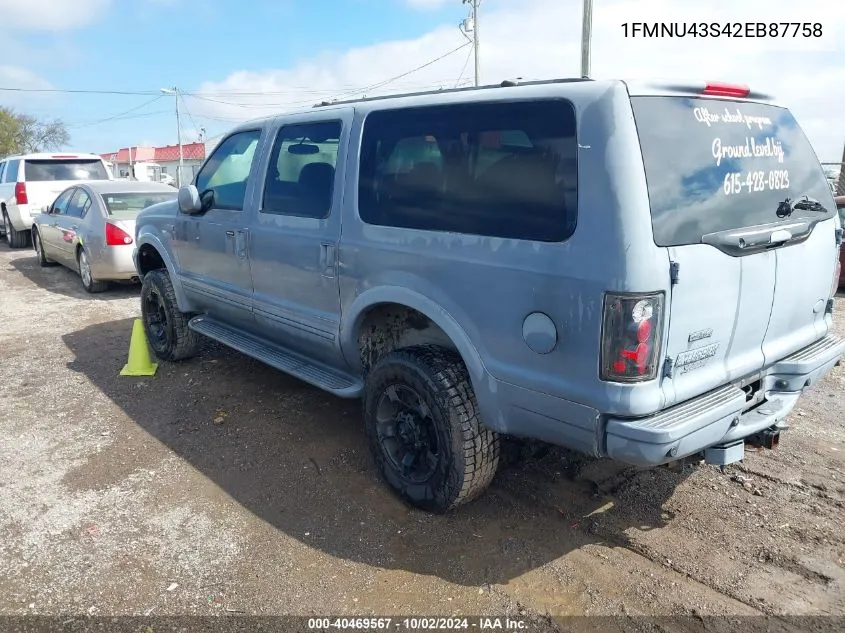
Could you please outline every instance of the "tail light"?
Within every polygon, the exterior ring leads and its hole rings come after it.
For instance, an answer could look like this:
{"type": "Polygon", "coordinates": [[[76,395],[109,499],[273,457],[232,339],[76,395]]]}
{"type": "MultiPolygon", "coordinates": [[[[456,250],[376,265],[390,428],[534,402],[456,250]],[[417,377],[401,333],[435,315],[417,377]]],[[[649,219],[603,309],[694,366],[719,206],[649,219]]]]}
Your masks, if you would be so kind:
{"type": "Polygon", "coordinates": [[[133,240],[129,234],[117,225],[107,222],[105,226],[105,232],[106,244],[109,246],[119,246],[132,244],[133,240]]]}
{"type": "Polygon", "coordinates": [[[621,382],[637,382],[656,379],[658,371],[659,348],[662,336],[664,293],[642,294],[617,294],[607,293],[605,297],[603,310],[601,360],[601,379],[606,381],[621,382]]]}
{"type": "Polygon", "coordinates": [[[839,255],[838,253],[834,274],[831,291],[831,296],[835,295],[838,291],[841,272],[841,259],[839,259],[839,255]]]}
{"type": "Polygon", "coordinates": [[[14,191],[17,205],[21,205],[28,204],[28,198],[27,194],[26,185],[24,182],[16,182],[14,191]]]}

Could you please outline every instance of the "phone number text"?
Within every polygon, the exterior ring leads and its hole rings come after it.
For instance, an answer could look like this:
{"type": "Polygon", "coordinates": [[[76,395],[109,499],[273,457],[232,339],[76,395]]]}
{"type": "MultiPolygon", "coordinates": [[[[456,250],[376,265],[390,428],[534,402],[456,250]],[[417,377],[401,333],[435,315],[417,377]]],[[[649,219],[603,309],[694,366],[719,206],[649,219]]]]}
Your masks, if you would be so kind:
{"type": "Polygon", "coordinates": [[[723,190],[726,195],[734,195],[742,193],[760,192],[770,190],[774,191],[787,189],[790,187],[788,170],[770,170],[772,171],[733,172],[726,174],[723,183],[723,190]]]}
{"type": "Polygon", "coordinates": [[[822,23],[764,22],[707,23],[663,22],[627,22],[621,24],[625,38],[682,38],[686,37],[701,38],[718,38],[723,37],[736,38],[820,38],[824,35],[822,23]]]}

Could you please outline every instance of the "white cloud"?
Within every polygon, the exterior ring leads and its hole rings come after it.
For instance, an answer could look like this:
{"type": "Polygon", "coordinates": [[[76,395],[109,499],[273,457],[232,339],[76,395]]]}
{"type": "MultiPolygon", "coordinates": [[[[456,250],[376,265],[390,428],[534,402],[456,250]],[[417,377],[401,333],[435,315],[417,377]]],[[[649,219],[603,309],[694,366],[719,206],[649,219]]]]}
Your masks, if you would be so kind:
{"type": "MultiPolygon", "coordinates": [[[[832,33],[837,24],[845,24],[845,3],[831,3],[827,0],[803,0],[798,6],[790,0],[746,0],[739,9],[732,0],[710,0],[706,3],[681,3],[664,0],[605,0],[595,3],[592,48],[592,75],[597,78],[649,78],[675,80],[718,80],[748,84],[756,91],[772,94],[791,108],[823,160],[840,160],[845,139],[845,118],[842,114],[845,101],[845,33],[840,33],[838,42],[832,33]],[[804,41],[803,52],[793,38],[749,40],[689,38],[625,39],[621,24],[625,21],[658,21],[713,22],[712,16],[724,16],[722,21],[822,22],[826,37],[804,41]]],[[[356,96],[361,87],[371,86],[420,65],[466,41],[457,28],[457,21],[466,11],[456,4],[456,21],[414,39],[384,42],[343,52],[320,55],[289,68],[239,71],[217,81],[207,81],[199,89],[207,98],[228,103],[189,99],[192,114],[217,117],[221,125],[311,104],[329,97],[356,96]]],[[[480,5],[482,83],[491,83],[514,77],[533,79],[580,75],[581,0],[491,0],[480,5]]],[[[464,66],[463,81],[471,80],[473,67],[468,48],[382,88],[369,89],[368,94],[454,86],[464,66]]]]}
{"type": "MultiPolygon", "coordinates": [[[[30,90],[35,89],[41,90],[53,88],[51,84],[45,79],[27,69],[21,67],[8,65],[0,65],[0,86],[6,88],[30,90]]],[[[2,105],[31,114],[36,114],[33,110],[33,106],[41,105],[52,99],[52,95],[44,93],[35,93],[19,92],[15,90],[2,90],[0,94],[2,105]]]]}
{"type": "Polygon", "coordinates": [[[0,13],[5,31],[12,32],[16,29],[39,31],[56,31],[69,30],[83,26],[104,15],[110,7],[112,0],[0,0],[0,13]]]}

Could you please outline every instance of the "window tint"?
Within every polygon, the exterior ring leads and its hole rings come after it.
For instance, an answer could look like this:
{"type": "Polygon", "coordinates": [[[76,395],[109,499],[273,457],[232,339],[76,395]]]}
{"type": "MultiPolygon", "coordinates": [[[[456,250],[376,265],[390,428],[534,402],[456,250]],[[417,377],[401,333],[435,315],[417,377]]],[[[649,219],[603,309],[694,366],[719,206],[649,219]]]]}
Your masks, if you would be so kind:
{"type": "Polygon", "coordinates": [[[7,164],[5,178],[4,182],[17,182],[18,178],[20,160],[10,160],[7,164]]]}
{"type": "Polygon", "coordinates": [[[84,218],[91,205],[91,200],[87,192],[78,188],[76,193],[73,197],[68,205],[66,213],[69,216],[79,218],[84,218]]]}
{"type": "MultiPolygon", "coordinates": [[[[794,200],[806,195],[826,206],[828,218],[835,213],[824,174],[812,147],[789,110],[774,105],[695,98],[640,96],[631,99],[645,167],[655,242],[661,247],[700,243],[702,235],[778,222],[777,209],[786,198],[794,200]]],[[[796,209],[786,222],[805,217],[824,219],[825,213],[796,209]]]]}
{"type": "Polygon", "coordinates": [[[108,174],[102,161],[97,159],[47,159],[41,160],[27,159],[25,163],[25,181],[64,181],[87,180],[108,180],[108,174]]]}
{"type": "Polygon", "coordinates": [[[364,221],[371,224],[538,241],[562,241],[574,232],[577,208],[575,115],[573,105],[565,99],[510,103],[479,103],[402,109],[370,113],[366,120],[363,134],[359,183],[359,213],[364,221]]]}
{"type": "Polygon", "coordinates": [[[52,206],[53,213],[59,215],[63,215],[66,213],[69,201],[76,191],[76,187],[63,191],[54,202],[52,206]]]}
{"type": "Polygon", "coordinates": [[[283,126],[277,136],[272,152],[264,188],[262,212],[323,219],[328,216],[331,206],[341,126],[339,121],[283,126]]]}
{"type": "Polygon", "coordinates": [[[255,155],[256,148],[261,134],[260,130],[251,130],[233,134],[219,144],[196,178],[196,185],[201,194],[209,190],[214,192],[214,208],[241,210],[244,204],[248,178],[255,155]]]}
{"type": "Polygon", "coordinates": [[[155,204],[177,199],[178,192],[175,189],[171,192],[154,192],[110,193],[102,194],[108,214],[114,216],[124,219],[133,219],[144,209],[155,204]]]}

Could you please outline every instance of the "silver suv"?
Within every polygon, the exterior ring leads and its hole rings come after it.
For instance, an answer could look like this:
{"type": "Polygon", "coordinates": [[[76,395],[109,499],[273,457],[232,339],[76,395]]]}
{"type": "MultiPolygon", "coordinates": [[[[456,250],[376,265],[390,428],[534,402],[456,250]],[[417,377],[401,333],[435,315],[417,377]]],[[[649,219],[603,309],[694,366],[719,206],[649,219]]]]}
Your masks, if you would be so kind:
{"type": "Polygon", "coordinates": [[[343,398],[362,398],[366,428],[379,470],[388,484],[412,505],[433,511],[450,510],[480,494],[497,472],[502,434],[532,438],[637,465],[657,465],[696,455],[721,466],[743,458],[745,444],[773,448],[798,397],[840,361],[845,344],[830,332],[842,234],[834,202],[816,155],[790,112],[743,87],[719,84],[676,86],[637,85],[620,81],[556,80],[331,103],[239,126],[221,141],[177,202],[155,205],[138,216],[136,266],[143,280],[141,313],[152,348],[160,360],[175,361],[195,354],[202,334],[343,398]]]}

